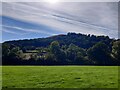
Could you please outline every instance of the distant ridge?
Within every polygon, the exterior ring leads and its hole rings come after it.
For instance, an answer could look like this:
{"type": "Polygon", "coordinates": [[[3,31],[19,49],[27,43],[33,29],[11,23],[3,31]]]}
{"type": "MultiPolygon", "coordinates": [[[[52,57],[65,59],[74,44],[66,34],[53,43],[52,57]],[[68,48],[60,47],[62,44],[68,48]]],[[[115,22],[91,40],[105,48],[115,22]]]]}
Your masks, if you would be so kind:
{"type": "Polygon", "coordinates": [[[62,47],[62,45],[70,45],[72,43],[82,48],[85,48],[86,49],[91,47],[97,43],[98,42],[103,42],[108,45],[110,45],[110,43],[112,40],[116,40],[115,39],[111,39],[107,36],[98,36],[87,34],[89,35],[78,33],[79,34],[73,33],[67,33],[66,35],[64,34],[54,35],[49,37],[43,38],[29,39],[19,40],[7,41],[3,43],[13,44],[22,48],[25,47],[47,47],[49,46],[51,42],[56,41],[58,41],[62,47]]]}

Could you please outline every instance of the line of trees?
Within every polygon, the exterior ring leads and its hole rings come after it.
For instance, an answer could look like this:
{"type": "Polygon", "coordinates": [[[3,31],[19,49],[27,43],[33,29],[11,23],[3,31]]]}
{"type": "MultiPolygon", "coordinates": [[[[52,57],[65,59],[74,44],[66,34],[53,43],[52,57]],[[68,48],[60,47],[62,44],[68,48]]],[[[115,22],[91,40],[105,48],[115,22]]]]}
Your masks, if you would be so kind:
{"type": "Polygon", "coordinates": [[[37,51],[36,53],[32,53],[30,54],[28,59],[25,58],[25,54],[27,51],[28,50],[24,47],[25,48],[20,48],[20,47],[13,44],[5,43],[3,43],[2,48],[2,59],[3,65],[120,65],[120,40],[115,40],[111,42],[111,47],[102,41],[98,42],[91,47],[89,48],[82,48],[72,43],[68,45],[60,45],[59,41],[53,41],[46,47],[41,47],[33,49],[37,51]]]}

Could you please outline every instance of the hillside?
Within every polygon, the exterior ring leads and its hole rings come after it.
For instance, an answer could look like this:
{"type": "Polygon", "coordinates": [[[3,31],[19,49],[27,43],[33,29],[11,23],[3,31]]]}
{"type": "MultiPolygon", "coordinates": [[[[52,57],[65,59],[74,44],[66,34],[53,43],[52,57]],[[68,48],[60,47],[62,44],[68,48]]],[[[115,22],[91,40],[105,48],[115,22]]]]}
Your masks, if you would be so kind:
{"type": "Polygon", "coordinates": [[[62,35],[64,34],[58,35],[57,35],[45,38],[32,39],[28,40],[28,39],[23,40],[9,41],[3,43],[2,46],[3,56],[2,54],[3,64],[6,65],[72,65],[70,64],[75,65],[118,65],[120,61],[120,40],[111,39],[107,36],[102,36],[88,35],[72,33],[68,33],[67,35],[62,35]]]}
{"type": "Polygon", "coordinates": [[[20,40],[12,41],[8,41],[4,43],[13,44],[22,48],[23,47],[30,47],[28,48],[33,47],[45,47],[49,46],[51,42],[56,41],[58,41],[62,47],[63,44],[64,45],[70,45],[72,43],[82,48],[86,48],[87,49],[91,47],[97,43],[98,42],[103,42],[108,45],[110,45],[110,42],[114,40],[112,39],[111,39],[107,36],[102,36],[88,35],[82,34],[78,33],[80,34],[73,33],[69,33],[66,35],[62,35],[64,34],[58,35],[57,35],[45,38],[31,39],[20,40]]]}

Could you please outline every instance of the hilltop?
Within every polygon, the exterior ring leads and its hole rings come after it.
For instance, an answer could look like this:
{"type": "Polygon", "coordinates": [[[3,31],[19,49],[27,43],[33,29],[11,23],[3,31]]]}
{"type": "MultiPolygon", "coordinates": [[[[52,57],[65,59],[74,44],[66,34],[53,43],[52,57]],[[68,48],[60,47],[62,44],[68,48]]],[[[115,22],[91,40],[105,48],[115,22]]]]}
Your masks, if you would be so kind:
{"type": "Polygon", "coordinates": [[[75,65],[118,65],[120,61],[120,55],[119,57],[120,51],[120,40],[112,39],[111,39],[107,36],[102,36],[88,35],[77,33],[79,34],[73,33],[67,33],[67,35],[62,34],[49,37],[45,38],[30,39],[20,40],[9,41],[5,42],[2,44],[3,54],[2,56],[4,65],[72,65],[70,64],[75,65]]]}

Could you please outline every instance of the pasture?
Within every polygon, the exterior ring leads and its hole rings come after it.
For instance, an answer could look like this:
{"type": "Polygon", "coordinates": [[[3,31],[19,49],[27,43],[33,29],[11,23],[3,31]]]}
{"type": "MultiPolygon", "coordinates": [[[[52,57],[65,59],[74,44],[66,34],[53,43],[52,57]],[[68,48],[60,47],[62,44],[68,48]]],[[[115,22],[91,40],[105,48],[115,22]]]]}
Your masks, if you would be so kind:
{"type": "Polygon", "coordinates": [[[2,69],[2,81],[3,79],[2,87],[5,88],[118,88],[118,66],[3,66],[2,69]]]}

